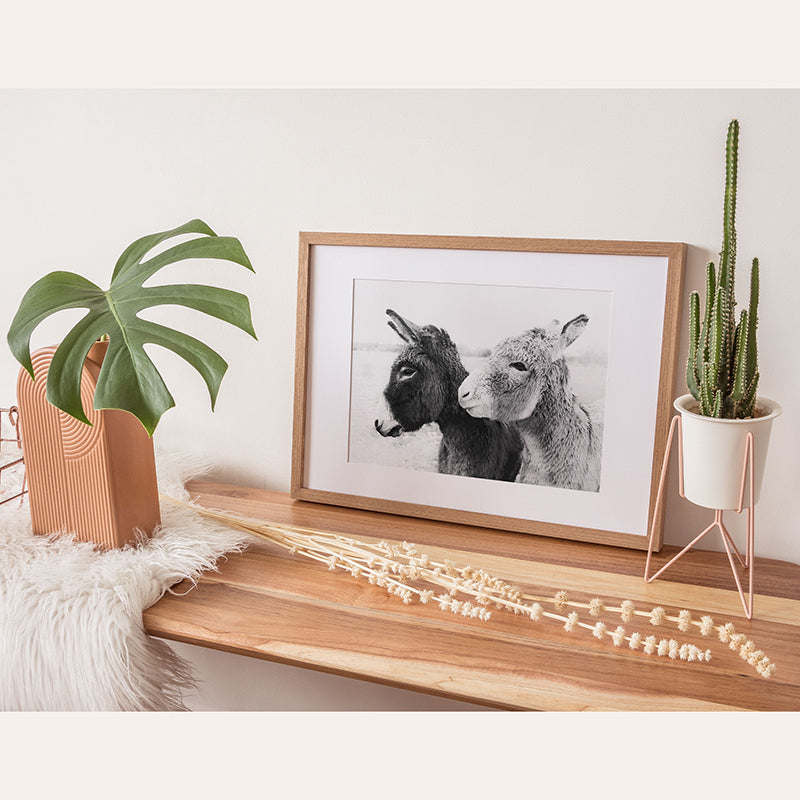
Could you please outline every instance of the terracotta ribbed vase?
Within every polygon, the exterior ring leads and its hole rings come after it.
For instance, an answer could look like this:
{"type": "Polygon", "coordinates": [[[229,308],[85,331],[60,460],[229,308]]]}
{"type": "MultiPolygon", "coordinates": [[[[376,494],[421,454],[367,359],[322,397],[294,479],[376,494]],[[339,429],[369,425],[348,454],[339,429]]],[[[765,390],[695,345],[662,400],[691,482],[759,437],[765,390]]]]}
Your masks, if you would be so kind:
{"type": "Polygon", "coordinates": [[[96,411],[93,407],[93,396],[108,342],[98,342],[91,349],[84,366],[81,385],[81,397],[84,409],[93,425],[87,425],[60,411],[46,400],[46,376],[56,347],[43,348],[32,354],[35,382],[24,368],[19,373],[17,388],[20,422],[33,530],[38,534],[74,532],[80,540],[93,542],[105,549],[120,547],[135,540],[137,529],[148,536],[160,522],[160,513],[153,444],[142,425],[132,414],[119,410],[96,411]]]}

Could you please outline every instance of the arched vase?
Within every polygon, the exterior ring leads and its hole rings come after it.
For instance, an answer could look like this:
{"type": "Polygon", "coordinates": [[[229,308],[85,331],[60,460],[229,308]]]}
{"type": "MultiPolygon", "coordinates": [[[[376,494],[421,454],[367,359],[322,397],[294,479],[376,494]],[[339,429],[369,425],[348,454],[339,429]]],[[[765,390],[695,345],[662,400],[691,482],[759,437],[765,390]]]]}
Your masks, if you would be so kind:
{"type": "Polygon", "coordinates": [[[704,416],[689,410],[698,403],[690,393],[675,399],[674,406],[681,416],[684,492],[686,498],[697,505],[718,510],[738,509],[741,501],[745,507],[749,505],[750,495],[746,485],[742,496],[742,478],[745,461],[747,433],[753,433],[753,466],[754,504],[758,501],[762,485],[768,447],[773,422],[783,411],[778,403],[765,397],[758,397],[757,406],[767,412],[753,419],[718,419],[704,416]]]}
{"type": "Polygon", "coordinates": [[[136,540],[138,531],[148,536],[161,521],[153,444],[140,422],[130,413],[120,410],[97,411],[93,407],[94,392],[108,342],[98,342],[91,348],[83,368],[80,398],[91,425],[78,421],[50,404],[46,398],[46,377],[56,346],[44,348],[32,353],[35,381],[24,368],[19,373],[17,388],[20,426],[33,531],[39,534],[73,532],[80,541],[91,541],[105,549],[121,547],[136,540]]]}

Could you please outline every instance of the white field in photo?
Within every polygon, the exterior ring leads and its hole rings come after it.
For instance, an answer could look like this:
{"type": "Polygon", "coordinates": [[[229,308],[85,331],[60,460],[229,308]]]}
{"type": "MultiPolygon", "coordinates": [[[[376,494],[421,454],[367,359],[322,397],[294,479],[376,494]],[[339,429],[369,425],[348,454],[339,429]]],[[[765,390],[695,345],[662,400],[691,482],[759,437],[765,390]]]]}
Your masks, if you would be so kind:
{"type": "Polygon", "coordinates": [[[438,282],[355,279],[353,285],[352,349],[348,461],[437,473],[441,431],[435,422],[393,438],[379,435],[375,423],[394,360],[406,345],[388,324],[387,308],[418,326],[433,325],[447,331],[453,341],[466,371],[471,374],[484,368],[491,350],[501,341],[533,328],[547,328],[554,319],[563,324],[584,313],[590,319],[579,337],[565,351],[572,390],[588,412],[601,443],[605,408],[612,301],[612,291],[446,283],[438,282]]]}

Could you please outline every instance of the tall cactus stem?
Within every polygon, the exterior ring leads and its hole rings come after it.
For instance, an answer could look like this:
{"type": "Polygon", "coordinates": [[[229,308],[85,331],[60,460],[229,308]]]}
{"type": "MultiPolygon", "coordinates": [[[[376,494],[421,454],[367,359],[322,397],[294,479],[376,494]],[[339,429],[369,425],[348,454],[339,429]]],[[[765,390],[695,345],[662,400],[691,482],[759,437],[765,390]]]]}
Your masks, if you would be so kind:
{"type": "Polygon", "coordinates": [[[757,373],[758,369],[757,346],[757,339],[756,332],[758,321],[758,310],[760,287],[760,274],[758,258],[754,258],[752,263],[751,274],[749,307],[748,328],[748,345],[746,353],[747,370],[747,374],[750,379],[757,373]]]}
{"type": "Polygon", "coordinates": [[[701,377],[698,367],[699,359],[700,337],[699,306],[699,295],[696,291],[690,295],[689,325],[689,351],[687,363],[686,376],[687,385],[693,397],[698,400],[700,399],[700,387],[701,377]]]}
{"type": "Polygon", "coordinates": [[[750,282],[750,300],[748,309],[743,311],[737,325],[735,285],[737,238],[735,226],[738,176],[738,121],[734,119],[728,126],[725,166],[725,189],[723,211],[723,239],[718,268],[710,261],[706,268],[705,293],[702,322],[700,318],[700,297],[694,292],[690,298],[689,356],[687,362],[687,386],[694,397],[700,401],[700,414],[727,418],[741,418],[753,415],[758,383],[758,366],[756,336],[759,295],[759,259],[753,259],[750,282]]]}
{"type": "Polygon", "coordinates": [[[746,373],[746,355],[748,348],[748,338],[750,330],[748,323],[748,310],[742,310],[740,322],[736,329],[734,354],[735,372],[730,399],[735,403],[741,402],[744,397],[750,378],[746,373]]]}

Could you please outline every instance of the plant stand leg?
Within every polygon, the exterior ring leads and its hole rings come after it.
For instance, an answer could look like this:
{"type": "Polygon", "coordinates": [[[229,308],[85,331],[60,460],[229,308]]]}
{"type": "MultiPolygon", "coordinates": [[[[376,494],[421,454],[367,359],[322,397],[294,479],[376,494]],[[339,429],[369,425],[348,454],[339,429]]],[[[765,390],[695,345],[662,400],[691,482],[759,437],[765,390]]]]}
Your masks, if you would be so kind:
{"type": "Polygon", "coordinates": [[[679,470],[679,495],[685,498],[684,489],[683,460],[680,416],[675,416],[672,421],[668,436],[650,534],[644,574],[644,582],[651,583],[710,532],[715,529],[719,530],[746,617],[749,621],[753,616],[754,574],[754,537],[755,531],[754,494],[754,449],[752,432],[747,434],[741,477],[739,503],[736,513],[742,513],[744,503],[745,487],[749,484],[749,505],[747,509],[747,534],[746,553],[743,560],[723,522],[723,510],[716,508],[714,521],[678,553],[652,575],[649,575],[656,523],[663,502],[667,471],[675,433],[678,432],[679,470]],[[734,561],[734,554],[742,567],[748,570],[748,597],[747,600],[734,561]]]}

